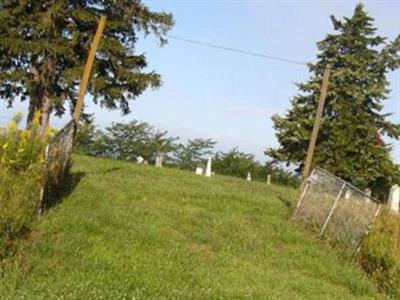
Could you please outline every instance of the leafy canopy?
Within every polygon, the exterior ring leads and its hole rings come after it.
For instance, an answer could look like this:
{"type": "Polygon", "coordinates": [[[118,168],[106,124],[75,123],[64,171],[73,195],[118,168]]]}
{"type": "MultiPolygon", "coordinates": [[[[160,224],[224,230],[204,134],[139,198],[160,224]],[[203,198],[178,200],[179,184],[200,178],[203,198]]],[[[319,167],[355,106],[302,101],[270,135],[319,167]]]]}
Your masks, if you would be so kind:
{"type": "Polygon", "coordinates": [[[133,119],[130,123],[113,123],[103,131],[97,128],[93,123],[87,122],[81,122],[78,127],[75,143],[77,152],[90,155],[103,157],[121,160],[134,161],[140,156],[150,163],[154,163],[157,155],[163,155],[164,160],[167,164],[171,162],[171,154],[177,147],[176,142],[177,138],[168,136],[168,132],[154,129],[154,127],[145,122],[141,122],[133,119]]]}
{"type": "Polygon", "coordinates": [[[194,138],[196,139],[189,139],[186,144],[179,144],[175,152],[175,165],[179,168],[189,170],[195,170],[196,166],[201,165],[205,165],[205,160],[213,154],[213,150],[217,142],[210,139],[194,138]]]}

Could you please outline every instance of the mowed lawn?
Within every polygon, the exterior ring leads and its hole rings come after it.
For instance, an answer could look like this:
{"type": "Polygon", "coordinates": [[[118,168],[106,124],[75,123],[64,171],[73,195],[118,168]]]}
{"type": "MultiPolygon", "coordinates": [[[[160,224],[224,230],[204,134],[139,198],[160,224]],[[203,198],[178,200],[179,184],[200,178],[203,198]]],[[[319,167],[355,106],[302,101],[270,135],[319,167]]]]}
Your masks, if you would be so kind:
{"type": "Polygon", "coordinates": [[[209,178],[199,177],[189,172],[79,156],[75,156],[73,172],[76,180],[74,188],[66,193],[61,202],[52,208],[37,221],[29,237],[22,241],[14,258],[3,263],[0,291],[0,299],[250,299],[376,299],[380,297],[373,285],[353,264],[342,260],[290,220],[291,208],[297,195],[296,191],[288,188],[220,176],[209,178]]]}

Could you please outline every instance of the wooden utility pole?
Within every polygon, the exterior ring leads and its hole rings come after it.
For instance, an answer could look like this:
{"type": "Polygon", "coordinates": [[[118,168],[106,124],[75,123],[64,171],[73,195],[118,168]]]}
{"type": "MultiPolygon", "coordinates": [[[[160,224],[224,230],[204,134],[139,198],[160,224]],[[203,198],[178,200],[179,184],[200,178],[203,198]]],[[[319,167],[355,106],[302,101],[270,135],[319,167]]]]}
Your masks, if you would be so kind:
{"type": "Polygon", "coordinates": [[[300,190],[302,191],[306,184],[307,179],[310,173],[312,161],[319,130],[323,112],[329,81],[331,69],[328,64],[325,69],[322,83],[321,92],[317,109],[315,120],[311,137],[308,149],[304,167],[302,185],[301,183],[300,190]]]}
{"type": "Polygon", "coordinates": [[[79,95],[77,101],[74,114],[74,118],[77,123],[80,118],[81,112],[83,105],[84,97],[86,93],[89,80],[98,46],[99,46],[100,40],[105,27],[106,18],[105,16],[101,16],[97,29],[87,60],[82,78],[80,85],[79,91],[79,95]]]}

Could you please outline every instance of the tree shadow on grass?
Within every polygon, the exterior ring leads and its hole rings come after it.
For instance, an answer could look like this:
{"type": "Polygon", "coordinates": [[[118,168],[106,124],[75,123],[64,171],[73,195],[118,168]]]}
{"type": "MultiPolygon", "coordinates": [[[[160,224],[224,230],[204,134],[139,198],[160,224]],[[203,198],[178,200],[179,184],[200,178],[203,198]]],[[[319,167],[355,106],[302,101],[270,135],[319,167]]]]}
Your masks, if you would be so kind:
{"type": "Polygon", "coordinates": [[[286,213],[288,217],[292,215],[294,213],[296,205],[296,202],[285,197],[279,196],[277,198],[287,209],[286,213]]]}
{"type": "Polygon", "coordinates": [[[120,167],[112,167],[101,171],[96,170],[88,172],[86,173],[89,174],[106,174],[118,171],[125,168],[120,167]]]}
{"type": "Polygon", "coordinates": [[[286,207],[290,209],[293,208],[294,204],[293,201],[291,201],[281,196],[279,196],[277,197],[279,201],[283,203],[286,207]]]}
{"type": "Polygon", "coordinates": [[[99,173],[105,174],[110,173],[123,169],[122,167],[112,167],[112,168],[105,170],[99,173]]]}
{"type": "Polygon", "coordinates": [[[75,172],[66,175],[62,181],[62,184],[56,185],[58,186],[53,186],[49,189],[44,192],[44,196],[43,209],[41,209],[45,211],[58,205],[73,192],[75,188],[86,174],[85,172],[75,172]]]}

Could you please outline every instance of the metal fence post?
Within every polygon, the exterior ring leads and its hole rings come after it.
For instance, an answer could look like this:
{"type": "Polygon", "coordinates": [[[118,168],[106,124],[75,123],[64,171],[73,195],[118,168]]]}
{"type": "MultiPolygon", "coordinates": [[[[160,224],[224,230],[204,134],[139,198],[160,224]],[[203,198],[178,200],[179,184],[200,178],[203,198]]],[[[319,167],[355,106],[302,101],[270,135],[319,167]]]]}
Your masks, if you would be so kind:
{"type": "Polygon", "coordinates": [[[314,172],[315,174],[316,169],[313,169],[313,170],[307,179],[307,181],[303,189],[301,189],[302,193],[296,206],[296,211],[297,209],[298,208],[299,208],[304,198],[308,188],[309,188],[309,183],[308,179],[313,176],[314,172]]]}
{"type": "Polygon", "coordinates": [[[341,196],[346,185],[344,182],[339,192],[331,209],[324,223],[320,233],[320,237],[322,236],[332,216],[334,211],[336,208],[338,202],[341,196]]]}
{"type": "Polygon", "coordinates": [[[356,250],[356,255],[360,252],[363,242],[366,238],[370,232],[374,223],[378,217],[381,210],[381,204],[378,204],[378,207],[368,227],[368,228],[360,242],[356,250]]]}
{"type": "MultiPolygon", "coordinates": [[[[303,189],[300,197],[297,203],[296,208],[293,215],[293,219],[295,218],[298,210],[301,205],[303,200],[310,185],[309,181],[307,181],[307,182],[303,189]]],[[[313,169],[313,170],[309,177],[311,177],[314,173],[316,170],[317,169],[313,169]]]]}

